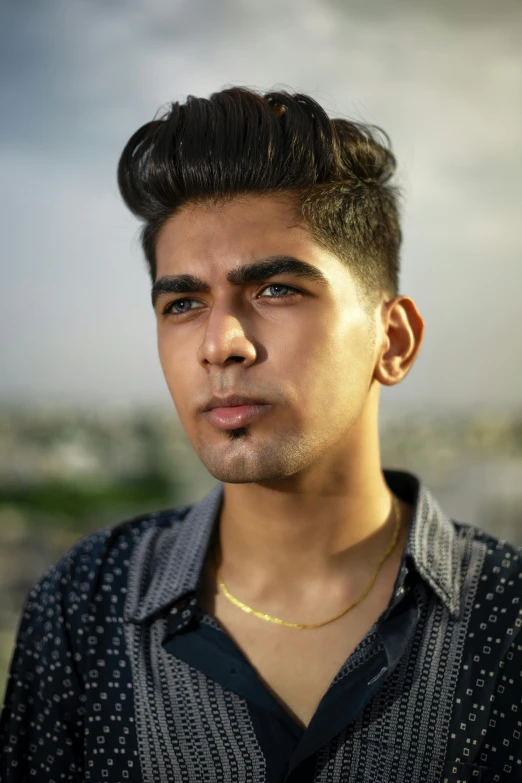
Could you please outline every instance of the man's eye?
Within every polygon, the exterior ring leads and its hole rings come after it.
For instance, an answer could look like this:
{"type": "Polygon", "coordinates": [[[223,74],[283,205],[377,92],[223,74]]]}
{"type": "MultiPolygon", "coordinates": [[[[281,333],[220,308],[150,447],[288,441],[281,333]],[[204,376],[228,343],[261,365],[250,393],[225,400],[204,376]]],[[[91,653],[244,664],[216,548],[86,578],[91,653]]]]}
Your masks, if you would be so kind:
{"type": "MultiPolygon", "coordinates": [[[[163,311],[164,315],[182,315],[199,308],[190,306],[190,303],[203,304],[192,298],[185,297],[173,301],[166,305],[163,311]]],[[[269,298],[280,299],[285,298],[289,295],[301,293],[298,289],[287,285],[275,283],[265,286],[261,293],[270,289],[274,289],[275,293],[268,296],[261,296],[261,298],[269,298]]]]}
{"type": "MultiPolygon", "coordinates": [[[[284,284],[274,283],[275,284],[270,284],[261,290],[265,291],[271,288],[274,289],[286,289],[286,291],[290,291],[292,293],[299,293],[298,289],[292,287],[284,284]]],[[[268,298],[285,298],[284,296],[280,296],[277,293],[268,298]]]]}
{"type": "Polygon", "coordinates": [[[189,298],[182,298],[169,303],[164,310],[164,314],[181,315],[188,312],[192,309],[196,309],[198,308],[184,307],[180,310],[174,309],[176,307],[187,303],[196,302],[197,304],[197,300],[189,298]]]}

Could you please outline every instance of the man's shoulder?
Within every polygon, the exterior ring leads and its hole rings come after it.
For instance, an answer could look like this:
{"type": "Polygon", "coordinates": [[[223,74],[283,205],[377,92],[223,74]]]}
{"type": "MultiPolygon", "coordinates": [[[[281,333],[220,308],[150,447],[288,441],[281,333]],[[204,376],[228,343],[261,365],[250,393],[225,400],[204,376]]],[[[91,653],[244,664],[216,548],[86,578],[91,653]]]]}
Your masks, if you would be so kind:
{"type": "Polygon", "coordinates": [[[129,556],[136,545],[145,535],[156,537],[167,531],[173,530],[182,522],[194,504],[188,504],[165,509],[142,513],[123,520],[103,529],[96,530],[79,539],[65,555],[63,559],[84,559],[86,555],[96,563],[100,555],[107,551],[117,549],[129,556]]]}
{"type": "Polygon", "coordinates": [[[519,571],[522,567],[522,547],[510,540],[502,538],[474,524],[450,519],[459,537],[465,537],[471,542],[475,542],[481,546],[485,553],[485,562],[493,566],[499,563],[503,560],[509,560],[519,571]]]}
{"type": "Polygon", "coordinates": [[[116,578],[124,584],[132,553],[139,542],[146,536],[151,540],[161,537],[162,533],[175,530],[182,522],[194,504],[188,504],[136,515],[123,520],[105,528],[93,531],[78,539],[45,573],[33,588],[29,595],[29,600],[48,592],[55,594],[59,592],[72,596],[92,597],[93,591],[99,591],[104,583],[109,585],[116,578]]]}
{"type": "MultiPolygon", "coordinates": [[[[517,628],[520,623],[520,598],[522,586],[522,547],[511,541],[503,539],[484,529],[475,525],[452,520],[459,538],[465,538],[467,542],[468,556],[461,561],[469,566],[478,559],[481,564],[480,570],[474,572],[478,574],[477,599],[477,608],[481,610],[486,606],[491,605],[495,612],[499,609],[507,623],[511,623],[516,619],[517,628]]],[[[465,580],[466,574],[460,576],[465,580]]]]}

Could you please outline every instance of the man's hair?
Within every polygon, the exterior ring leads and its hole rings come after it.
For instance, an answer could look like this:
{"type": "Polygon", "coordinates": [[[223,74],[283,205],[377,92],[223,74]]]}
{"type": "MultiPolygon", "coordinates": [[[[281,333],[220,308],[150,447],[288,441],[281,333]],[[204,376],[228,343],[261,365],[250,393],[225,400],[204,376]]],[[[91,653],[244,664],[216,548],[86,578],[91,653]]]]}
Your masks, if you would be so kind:
{"type": "Polygon", "coordinates": [[[297,219],[320,245],[336,254],[348,267],[356,280],[363,302],[374,307],[383,295],[395,296],[398,292],[399,254],[401,239],[398,209],[399,190],[388,183],[394,172],[396,163],[387,134],[378,128],[342,119],[330,119],[323,108],[308,95],[283,91],[263,93],[242,87],[233,87],[215,93],[208,99],[188,96],[185,104],[172,103],[163,115],[145,124],[131,136],[121,155],[118,166],[118,186],[128,208],[144,221],[141,240],[152,280],[156,277],[156,243],[159,232],[167,220],[184,204],[220,204],[241,194],[280,195],[294,208],[297,219]]]}

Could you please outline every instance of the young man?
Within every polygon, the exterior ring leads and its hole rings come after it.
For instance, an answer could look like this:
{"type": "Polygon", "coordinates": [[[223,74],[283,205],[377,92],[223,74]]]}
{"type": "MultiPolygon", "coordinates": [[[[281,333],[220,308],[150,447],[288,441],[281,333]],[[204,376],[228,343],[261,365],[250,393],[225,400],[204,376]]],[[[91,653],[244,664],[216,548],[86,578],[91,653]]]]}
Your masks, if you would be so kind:
{"type": "Polygon", "coordinates": [[[81,540],[32,590],[24,610],[1,723],[2,781],[184,781],[248,783],[361,781],[443,783],[522,780],[521,718],[520,550],[476,528],[451,520],[415,474],[381,468],[378,429],[379,392],[406,377],[421,347],[424,325],[412,299],[398,293],[400,235],[396,190],[388,183],[396,164],[383,134],[345,120],[330,120],[319,105],[307,96],[232,88],[205,99],[190,98],[134,133],[119,162],[119,185],[127,206],[144,221],[143,246],[150,268],[161,364],[179,417],[200,459],[218,483],[201,502],[136,518],[81,540]]]}

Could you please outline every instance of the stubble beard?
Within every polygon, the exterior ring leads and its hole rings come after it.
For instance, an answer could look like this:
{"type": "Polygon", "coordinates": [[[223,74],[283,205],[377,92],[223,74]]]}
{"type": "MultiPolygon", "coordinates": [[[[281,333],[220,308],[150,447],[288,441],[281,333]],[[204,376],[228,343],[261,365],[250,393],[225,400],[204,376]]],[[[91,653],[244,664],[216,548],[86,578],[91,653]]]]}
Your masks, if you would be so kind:
{"type": "Polygon", "coordinates": [[[219,481],[227,483],[246,483],[274,481],[285,479],[309,464],[313,456],[303,438],[302,433],[292,432],[279,433],[275,432],[271,438],[263,440],[252,431],[252,427],[246,426],[218,433],[220,442],[216,445],[215,438],[199,438],[196,451],[200,459],[211,475],[219,481]]]}

